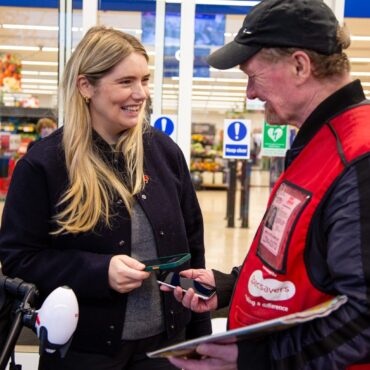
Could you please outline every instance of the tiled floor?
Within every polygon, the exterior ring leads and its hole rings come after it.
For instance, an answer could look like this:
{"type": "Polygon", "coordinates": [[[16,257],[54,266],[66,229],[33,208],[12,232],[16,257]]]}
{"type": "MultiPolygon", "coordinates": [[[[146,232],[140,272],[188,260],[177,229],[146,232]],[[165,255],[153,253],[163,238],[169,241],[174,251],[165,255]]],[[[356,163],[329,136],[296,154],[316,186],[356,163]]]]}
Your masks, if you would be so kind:
{"type": "Polygon", "coordinates": [[[226,211],[226,191],[212,191],[208,190],[198,191],[197,195],[202,209],[204,219],[205,235],[206,261],[207,268],[214,268],[225,272],[229,272],[233,266],[241,264],[245,257],[255,232],[262,217],[267,203],[269,193],[268,182],[268,172],[264,171],[252,171],[252,176],[250,192],[249,219],[249,228],[240,228],[241,222],[239,218],[240,191],[237,192],[236,201],[235,224],[235,228],[227,228],[226,211]]]}
{"type": "MultiPolygon", "coordinates": [[[[226,218],[226,197],[227,195],[225,190],[203,190],[197,192],[198,197],[204,217],[205,237],[206,259],[207,268],[214,268],[225,272],[229,272],[233,266],[241,264],[245,257],[260,220],[263,215],[269,193],[268,182],[269,184],[269,175],[267,171],[253,170],[252,173],[250,193],[249,218],[249,228],[241,228],[239,217],[240,191],[237,191],[236,199],[235,228],[228,228],[226,218]]],[[[23,365],[23,370],[33,370],[37,369],[37,347],[33,346],[17,346],[17,353],[16,357],[18,362],[23,365]]],[[[4,204],[0,201],[0,214],[4,204]]]]}

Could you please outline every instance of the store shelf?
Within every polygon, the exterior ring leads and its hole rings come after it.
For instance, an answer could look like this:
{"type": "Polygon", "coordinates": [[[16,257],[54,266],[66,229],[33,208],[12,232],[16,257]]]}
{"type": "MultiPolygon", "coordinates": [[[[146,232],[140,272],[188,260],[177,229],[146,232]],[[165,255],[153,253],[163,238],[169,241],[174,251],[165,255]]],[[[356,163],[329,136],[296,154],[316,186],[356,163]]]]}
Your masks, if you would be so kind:
{"type": "Polygon", "coordinates": [[[225,188],[223,172],[224,172],[224,161],[219,148],[221,143],[217,143],[216,130],[215,125],[210,123],[197,123],[192,125],[192,140],[191,167],[191,172],[200,174],[201,180],[199,180],[199,176],[195,176],[196,184],[198,188],[225,188]]]}
{"type": "Polygon", "coordinates": [[[34,118],[36,119],[44,117],[56,117],[57,112],[53,109],[45,108],[30,108],[16,107],[0,106],[0,117],[1,119],[6,118],[34,118]]]}

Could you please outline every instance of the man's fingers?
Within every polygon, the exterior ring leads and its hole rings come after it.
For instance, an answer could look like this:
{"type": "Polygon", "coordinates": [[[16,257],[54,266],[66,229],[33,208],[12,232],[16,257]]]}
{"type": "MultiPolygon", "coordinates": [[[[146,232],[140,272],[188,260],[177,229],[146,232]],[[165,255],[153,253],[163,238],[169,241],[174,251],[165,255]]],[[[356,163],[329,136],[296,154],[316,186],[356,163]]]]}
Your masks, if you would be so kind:
{"type": "Polygon", "coordinates": [[[237,362],[238,350],[236,344],[223,344],[205,343],[207,344],[202,344],[198,346],[196,350],[199,354],[217,359],[225,360],[229,362],[237,362]]]}

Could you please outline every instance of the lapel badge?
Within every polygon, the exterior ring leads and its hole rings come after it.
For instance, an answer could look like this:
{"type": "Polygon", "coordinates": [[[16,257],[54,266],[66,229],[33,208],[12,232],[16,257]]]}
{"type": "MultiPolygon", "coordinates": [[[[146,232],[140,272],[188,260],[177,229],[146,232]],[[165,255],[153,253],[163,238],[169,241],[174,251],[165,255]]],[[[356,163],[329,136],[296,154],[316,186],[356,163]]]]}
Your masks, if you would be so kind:
{"type": "Polygon", "coordinates": [[[149,176],[144,174],[143,179],[145,184],[147,184],[149,181],[149,176]]]}

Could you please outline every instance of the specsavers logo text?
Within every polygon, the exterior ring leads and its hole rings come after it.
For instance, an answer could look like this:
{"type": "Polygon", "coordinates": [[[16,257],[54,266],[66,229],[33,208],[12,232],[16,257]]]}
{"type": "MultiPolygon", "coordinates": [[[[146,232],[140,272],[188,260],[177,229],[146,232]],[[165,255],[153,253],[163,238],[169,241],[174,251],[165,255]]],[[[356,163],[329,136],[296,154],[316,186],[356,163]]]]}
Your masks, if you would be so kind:
{"type": "Polygon", "coordinates": [[[291,298],[295,295],[296,290],[295,286],[292,282],[288,281],[283,282],[278,280],[269,278],[264,280],[263,275],[261,270],[256,270],[250,277],[248,284],[248,289],[250,294],[255,297],[262,297],[266,300],[272,301],[287,300],[291,298]]]}

